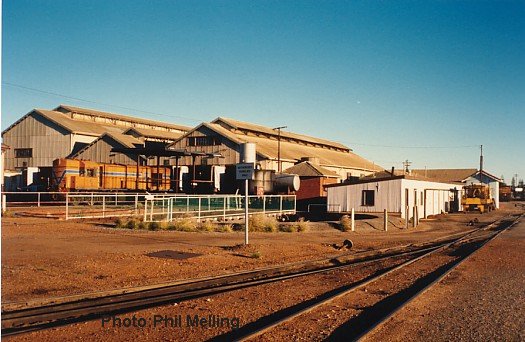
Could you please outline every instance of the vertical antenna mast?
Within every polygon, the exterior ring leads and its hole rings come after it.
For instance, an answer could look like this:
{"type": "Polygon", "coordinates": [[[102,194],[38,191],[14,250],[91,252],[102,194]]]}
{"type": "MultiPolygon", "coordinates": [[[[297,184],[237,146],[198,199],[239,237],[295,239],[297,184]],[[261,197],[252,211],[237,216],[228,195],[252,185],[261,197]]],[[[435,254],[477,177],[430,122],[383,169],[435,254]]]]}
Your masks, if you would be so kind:
{"type": "Polygon", "coordinates": [[[483,174],[482,176],[483,166],[483,145],[480,145],[480,183],[483,184],[483,178],[482,180],[483,174]]]}

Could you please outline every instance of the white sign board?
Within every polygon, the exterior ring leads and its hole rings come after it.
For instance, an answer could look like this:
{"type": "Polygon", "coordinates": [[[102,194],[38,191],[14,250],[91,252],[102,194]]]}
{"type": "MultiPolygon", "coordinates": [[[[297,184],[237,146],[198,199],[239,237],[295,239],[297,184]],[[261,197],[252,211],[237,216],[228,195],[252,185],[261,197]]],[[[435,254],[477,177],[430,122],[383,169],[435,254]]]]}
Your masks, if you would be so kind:
{"type": "Polygon", "coordinates": [[[523,192],[523,188],[517,187],[515,188],[515,192],[523,192]]]}
{"type": "Polygon", "coordinates": [[[254,175],[254,164],[252,163],[241,163],[236,165],[236,179],[239,180],[249,180],[253,179],[254,175]]]}

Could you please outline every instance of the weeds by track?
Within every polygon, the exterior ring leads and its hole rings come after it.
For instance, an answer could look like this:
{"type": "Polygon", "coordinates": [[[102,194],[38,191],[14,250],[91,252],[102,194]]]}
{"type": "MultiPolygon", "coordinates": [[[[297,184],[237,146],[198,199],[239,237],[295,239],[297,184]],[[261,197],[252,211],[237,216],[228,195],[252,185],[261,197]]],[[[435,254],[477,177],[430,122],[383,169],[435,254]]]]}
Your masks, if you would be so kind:
{"type": "MultiPolygon", "coordinates": [[[[304,262],[209,278],[135,290],[125,293],[108,294],[93,298],[83,298],[38,306],[6,310],[2,311],[2,336],[6,336],[100,318],[105,316],[128,312],[191,299],[293,278],[306,276],[366,264],[374,263],[389,259],[410,256],[410,260],[402,264],[412,263],[429,254],[463,240],[470,238],[481,229],[474,229],[458,238],[456,234],[426,243],[382,250],[378,251],[344,255],[337,258],[319,260],[312,262],[304,262]]],[[[298,314],[279,320],[278,324],[305,312],[305,309],[298,314]]],[[[482,229],[490,228],[498,223],[495,221],[482,229]]],[[[250,332],[260,334],[262,330],[258,328],[250,332]]],[[[276,325],[274,321],[265,331],[276,325]]],[[[363,283],[355,286],[364,286],[363,283]]],[[[327,300],[333,297],[329,295],[327,300]]],[[[242,333],[242,329],[236,333],[242,333]]]]}
{"type": "Polygon", "coordinates": [[[345,323],[333,332],[328,340],[359,340],[365,337],[376,328],[381,325],[399,310],[419,295],[438,282],[477,250],[506,230],[514,225],[524,215],[520,215],[513,219],[503,218],[486,227],[472,231],[452,241],[446,242],[420,253],[414,253],[410,259],[394,267],[388,267],[360,281],[346,285],[305,302],[293,306],[259,319],[237,330],[215,337],[212,341],[228,341],[232,340],[241,341],[252,339],[267,332],[280,325],[291,321],[300,316],[308,313],[364,287],[380,281],[380,280],[424,259],[440,252],[454,253],[457,257],[453,262],[441,266],[412,283],[412,285],[393,295],[386,294],[383,300],[364,311],[356,317],[345,323]]]}

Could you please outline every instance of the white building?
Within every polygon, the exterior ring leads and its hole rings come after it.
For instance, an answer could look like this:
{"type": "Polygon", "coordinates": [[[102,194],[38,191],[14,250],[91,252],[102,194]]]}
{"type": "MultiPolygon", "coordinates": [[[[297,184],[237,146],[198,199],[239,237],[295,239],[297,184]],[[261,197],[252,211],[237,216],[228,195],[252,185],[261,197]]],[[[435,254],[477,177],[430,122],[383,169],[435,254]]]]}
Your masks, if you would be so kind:
{"type": "Polygon", "coordinates": [[[417,176],[408,175],[392,175],[383,172],[381,176],[366,178],[350,184],[341,184],[327,185],[327,206],[329,212],[350,212],[353,207],[356,212],[373,213],[381,213],[385,208],[390,213],[399,213],[402,218],[413,218],[415,211],[418,218],[423,218],[445,212],[458,211],[460,206],[463,184],[457,183],[444,183],[417,176]]]}

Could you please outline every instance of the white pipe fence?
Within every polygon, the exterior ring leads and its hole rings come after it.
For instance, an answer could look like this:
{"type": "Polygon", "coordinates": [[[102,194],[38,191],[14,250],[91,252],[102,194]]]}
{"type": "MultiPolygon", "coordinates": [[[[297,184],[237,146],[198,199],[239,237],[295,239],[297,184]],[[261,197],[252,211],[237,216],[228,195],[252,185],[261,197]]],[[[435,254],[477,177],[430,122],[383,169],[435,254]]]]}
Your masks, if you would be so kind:
{"type": "MultiPolygon", "coordinates": [[[[69,219],[143,216],[145,221],[171,221],[183,217],[191,217],[198,220],[211,219],[223,219],[244,216],[244,196],[234,195],[192,195],[129,193],[87,192],[70,193],[48,192],[2,192],[3,209],[13,207],[23,208],[25,210],[42,211],[45,206],[46,217],[56,217],[69,219]]],[[[296,197],[292,195],[270,195],[266,196],[249,196],[249,214],[259,213],[280,215],[296,213],[296,197]]]]}
{"type": "MultiPolygon", "coordinates": [[[[169,197],[158,198],[157,195],[151,195],[146,197],[144,204],[144,221],[148,222],[157,221],[165,221],[169,222],[186,217],[197,219],[198,221],[207,220],[225,220],[228,218],[239,218],[244,216],[245,200],[245,196],[233,195],[201,195],[193,196],[181,195],[169,197]]],[[[296,214],[296,195],[268,195],[266,196],[249,196],[248,203],[249,215],[258,214],[271,215],[296,214]]]]}

